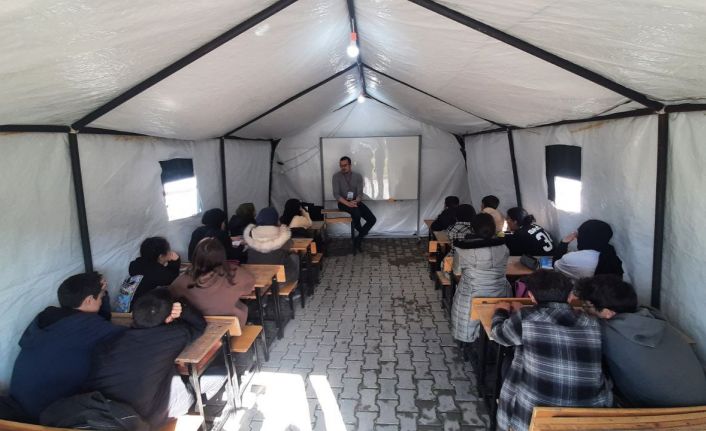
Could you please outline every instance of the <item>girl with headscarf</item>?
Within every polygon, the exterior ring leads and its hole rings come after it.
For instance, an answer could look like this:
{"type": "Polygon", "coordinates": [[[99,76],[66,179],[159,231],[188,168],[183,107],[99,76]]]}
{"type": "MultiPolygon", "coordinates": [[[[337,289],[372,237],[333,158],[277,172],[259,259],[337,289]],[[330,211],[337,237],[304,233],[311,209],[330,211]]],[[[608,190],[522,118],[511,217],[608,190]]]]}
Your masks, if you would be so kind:
{"type": "Polygon", "coordinates": [[[230,220],[228,226],[231,236],[242,236],[245,228],[250,224],[255,223],[256,210],[253,203],[242,203],[237,209],[235,213],[230,220]]]}
{"type": "Polygon", "coordinates": [[[194,251],[197,245],[203,238],[212,237],[217,239],[223,246],[225,250],[227,259],[232,260],[244,261],[245,255],[242,248],[234,248],[231,239],[225,229],[226,214],[221,208],[214,208],[203,213],[202,220],[203,225],[194,230],[192,234],[188,249],[188,255],[190,262],[194,257],[194,251]]]}
{"type": "Polygon", "coordinates": [[[289,227],[293,237],[298,238],[304,238],[309,237],[307,230],[313,225],[309,213],[302,207],[300,199],[290,199],[286,201],[283,213],[280,219],[280,223],[289,227]]]}
{"type": "Polygon", "coordinates": [[[608,243],[614,234],[608,223],[600,220],[588,220],[581,225],[577,231],[566,236],[558,246],[554,259],[554,269],[575,280],[601,274],[614,274],[622,277],[624,273],[622,263],[613,246],[608,243]],[[577,239],[577,247],[578,251],[567,253],[569,243],[577,239]]]}

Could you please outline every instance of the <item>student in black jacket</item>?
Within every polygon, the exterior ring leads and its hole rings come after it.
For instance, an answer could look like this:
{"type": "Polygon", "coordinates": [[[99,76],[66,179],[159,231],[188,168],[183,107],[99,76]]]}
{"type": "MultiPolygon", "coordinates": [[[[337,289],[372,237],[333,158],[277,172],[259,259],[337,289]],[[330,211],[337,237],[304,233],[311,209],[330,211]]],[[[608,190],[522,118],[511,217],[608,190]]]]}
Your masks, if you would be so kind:
{"type": "Polygon", "coordinates": [[[133,307],[133,327],[110,342],[103,344],[96,349],[90,375],[84,387],[89,391],[99,391],[107,398],[128,404],[134,408],[154,429],[164,425],[169,417],[177,417],[186,413],[190,407],[191,399],[180,377],[174,373],[174,360],[185,347],[202,334],[206,326],[203,316],[188,305],[173,301],[167,290],[159,288],[146,294],[136,301],[133,307]],[[179,405],[174,401],[187,398],[190,402],[179,405]]]}
{"type": "Polygon", "coordinates": [[[444,201],[445,207],[443,211],[439,214],[432,224],[430,228],[433,231],[442,231],[447,229],[451,226],[456,222],[456,212],[460,202],[459,198],[456,196],[447,196],[444,201]]]}
{"type": "Polygon", "coordinates": [[[211,237],[218,239],[223,245],[226,251],[227,260],[235,260],[244,261],[246,255],[241,248],[234,248],[229,234],[225,230],[226,213],[218,207],[204,212],[202,219],[203,226],[198,227],[192,234],[188,249],[189,262],[193,259],[193,254],[197,244],[204,238],[211,237]]]}
{"type": "Polygon", "coordinates": [[[169,286],[179,274],[181,261],[179,255],[171,250],[169,242],[164,237],[152,237],[144,240],[141,245],[140,250],[140,256],[129,264],[129,276],[142,275],[143,278],[133,296],[133,301],[148,292],[159,286],[169,286]]]}
{"type": "Polygon", "coordinates": [[[535,223],[535,219],[533,215],[529,215],[523,208],[515,207],[508,210],[506,219],[508,227],[511,232],[506,235],[506,244],[512,256],[528,255],[537,256],[549,256],[553,254],[554,246],[552,239],[548,232],[543,228],[535,223]]]}

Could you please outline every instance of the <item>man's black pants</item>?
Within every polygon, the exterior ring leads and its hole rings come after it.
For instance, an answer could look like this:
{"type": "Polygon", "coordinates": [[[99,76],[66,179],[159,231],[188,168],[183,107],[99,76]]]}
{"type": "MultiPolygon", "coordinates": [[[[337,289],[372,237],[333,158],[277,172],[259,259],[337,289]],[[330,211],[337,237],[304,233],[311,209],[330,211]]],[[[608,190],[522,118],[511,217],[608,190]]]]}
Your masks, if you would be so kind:
{"type": "Polygon", "coordinates": [[[359,202],[357,207],[348,207],[339,202],[337,207],[342,211],[346,212],[351,215],[353,227],[358,231],[358,237],[365,237],[376,222],[376,218],[367,206],[363,203],[359,202]],[[365,219],[365,225],[361,226],[361,218],[365,219]]]}

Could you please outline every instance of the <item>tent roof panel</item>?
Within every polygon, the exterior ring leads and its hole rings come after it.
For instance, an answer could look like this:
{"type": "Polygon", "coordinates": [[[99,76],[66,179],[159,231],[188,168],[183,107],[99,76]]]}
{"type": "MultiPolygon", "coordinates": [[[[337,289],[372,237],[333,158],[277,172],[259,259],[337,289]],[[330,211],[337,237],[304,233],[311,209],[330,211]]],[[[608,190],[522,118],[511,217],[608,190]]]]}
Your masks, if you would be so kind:
{"type": "Polygon", "coordinates": [[[521,126],[592,116],[623,103],[625,98],[564,70],[413,4],[402,0],[358,0],[355,5],[360,33],[362,54],[366,63],[471,112],[493,121],[521,126]]]}
{"type": "Polygon", "coordinates": [[[368,93],[380,100],[393,106],[406,115],[423,121],[444,130],[458,134],[470,133],[497,127],[491,123],[472,115],[457,108],[426,95],[366,68],[365,73],[368,93]]]}
{"type": "Polygon", "coordinates": [[[601,74],[615,81],[662,101],[698,100],[706,98],[706,28],[706,3],[700,0],[627,0],[621,1],[599,0],[534,1],[512,0],[500,3],[487,0],[469,2],[458,0],[441,0],[439,3],[479,20],[601,74]]]}
{"type": "Polygon", "coordinates": [[[360,94],[361,88],[358,69],[354,69],[344,74],[308,93],[255,122],[236,132],[237,136],[252,138],[265,138],[269,139],[280,138],[293,135],[315,123],[328,113],[353,100],[360,94]]]}
{"type": "Polygon", "coordinates": [[[250,120],[291,96],[345,68],[351,61],[344,52],[349,41],[346,3],[334,0],[301,0],[169,77],[95,121],[90,125],[166,137],[179,137],[183,139],[199,139],[221,135],[250,120]]]}
{"type": "Polygon", "coordinates": [[[148,2],[125,2],[105,0],[45,2],[25,1],[5,3],[0,18],[0,45],[5,61],[0,62],[0,100],[12,102],[0,104],[0,124],[68,124],[185,54],[270,5],[275,0],[215,0],[204,3],[181,0],[155,0],[148,2]]]}

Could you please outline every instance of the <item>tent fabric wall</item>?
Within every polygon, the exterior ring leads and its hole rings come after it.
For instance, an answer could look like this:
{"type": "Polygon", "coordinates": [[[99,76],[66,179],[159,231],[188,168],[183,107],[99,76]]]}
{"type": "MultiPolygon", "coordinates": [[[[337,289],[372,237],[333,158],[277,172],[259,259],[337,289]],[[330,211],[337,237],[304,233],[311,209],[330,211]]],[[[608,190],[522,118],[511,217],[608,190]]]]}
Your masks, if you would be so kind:
{"type": "MultiPolygon", "coordinates": [[[[321,137],[392,136],[421,135],[421,205],[420,230],[424,230],[423,218],[435,218],[443,207],[443,197],[448,194],[456,194],[465,202],[470,198],[466,181],[466,173],[458,142],[453,135],[405,116],[398,112],[372,100],[362,104],[356,103],[331,114],[297,135],[283,138],[277,148],[273,165],[272,202],[280,211],[287,199],[294,197],[310,202],[320,203],[322,195],[321,170],[319,147],[321,137]]],[[[402,234],[406,235],[416,233],[417,207],[416,201],[400,201],[396,202],[370,202],[370,206],[379,221],[371,233],[402,234]]],[[[333,233],[348,234],[347,226],[336,226],[333,233]]],[[[327,207],[334,208],[334,202],[327,202],[327,207]]]]}
{"type": "Polygon", "coordinates": [[[128,263],[139,255],[139,246],[144,239],[151,236],[163,236],[168,239],[173,249],[185,259],[191,232],[200,224],[200,215],[169,222],[160,178],[161,168],[158,161],[174,158],[193,158],[194,170],[197,181],[201,208],[205,210],[216,207],[222,207],[219,144],[217,140],[199,141],[179,141],[145,137],[102,135],[79,135],[79,145],[88,222],[94,265],[97,271],[102,272],[108,281],[110,292],[114,293],[128,273],[128,263]]]}
{"type": "Polygon", "coordinates": [[[0,182],[5,186],[0,189],[0,200],[3,204],[3,209],[0,213],[0,230],[2,237],[0,244],[0,262],[4,263],[0,282],[0,390],[4,390],[9,383],[13,364],[19,351],[18,342],[24,330],[38,312],[48,305],[58,305],[57,289],[61,282],[69,276],[83,271],[84,265],[76,212],[76,202],[73,188],[67,136],[60,134],[0,134],[0,182]]]}
{"type": "Polygon", "coordinates": [[[613,243],[638,293],[641,302],[649,304],[651,284],[654,231],[657,136],[657,116],[650,116],[618,120],[513,131],[523,204],[530,213],[534,214],[539,223],[550,230],[555,242],[578,227],[583,221],[593,218],[602,219],[611,225],[614,232],[613,243]],[[571,213],[559,210],[547,199],[544,146],[556,144],[582,146],[582,183],[581,212],[571,213]]]}
{"type": "Polygon", "coordinates": [[[668,161],[667,199],[665,225],[661,305],[668,318],[679,326],[689,335],[698,340],[696,347],[702,361],[706,362],[706,347],[703,336],[706,332],[706,315],[703,311],[704,297],[704,280],[706,280],[706,255],[703,249],[706,242],[706,232],[703,220],[706,213],[706,199],[701,191],[706,189],[706,174],[703,168],[706,163],[706,148],[703,144],[706,137],[706,114],[701,112],[670,115],[670,143],[668,161]]]}
{"type": "Polygon", "coordinates": [[[241,203],[252,202],[258,211],[262,208],[269,206],[269,171],[271,147],[270,141],[225,140],[226,177],[229,218],[241,203]]]}
{"type": "Polygon", "coordinates": [[[468,178],[472,202],[477,210],[480,210],[481,200],[484,196],[493,194],[498,197],[500,201],[499,209],[504,215],[508,209],[517,205],[514,181],[512,170],[507,132],[500,132],[466,137],[465,142],[465,148],[467,156],[468,178]]]}

